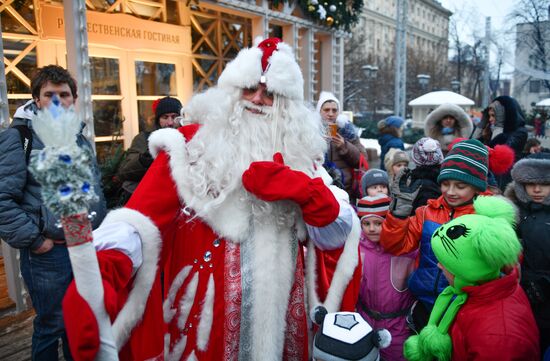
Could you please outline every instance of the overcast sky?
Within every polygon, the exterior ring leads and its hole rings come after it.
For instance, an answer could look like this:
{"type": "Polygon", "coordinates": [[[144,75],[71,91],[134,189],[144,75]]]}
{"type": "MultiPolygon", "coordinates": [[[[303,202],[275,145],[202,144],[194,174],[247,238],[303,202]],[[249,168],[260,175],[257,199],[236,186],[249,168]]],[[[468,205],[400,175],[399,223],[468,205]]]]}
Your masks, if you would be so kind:
{"type": "MultiPolygon", "coordinates": [[[[457,25],[462,39],[472,42],[474,38],[480,38],[484,36],[485,32],[485,18],[491,16],[491,28],[493,37],[500,43],[506,45],[507,54],[505,57],[506,64],[503,70],[505,76],[508,77],[513,68],[513,56],[515,48],[515,29],[512,22],[506,17],[513,10],[516,0],[438,0],[443,6],[453,12],[453,18],[457,21],[457,25]]],[[[497,51],[496,46],[491,47],[491,63],[495,62],[497,51]]]]}

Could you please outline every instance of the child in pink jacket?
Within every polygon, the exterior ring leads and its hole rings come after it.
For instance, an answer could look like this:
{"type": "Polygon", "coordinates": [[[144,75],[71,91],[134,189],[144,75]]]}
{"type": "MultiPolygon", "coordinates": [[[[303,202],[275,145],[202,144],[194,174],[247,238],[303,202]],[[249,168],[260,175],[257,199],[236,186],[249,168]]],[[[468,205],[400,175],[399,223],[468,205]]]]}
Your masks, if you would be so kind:
{"type": "Polygon", "coordinates": [[[391,345],[387,348],[380,350],[382,360],[406,360],[403,356],[403,344],[409,335],[409,331],[406,321],[406,316],[414,301],[412,294],[408,291],[407,284],[408,275],[413,271],[417,251],[398,256],[394,256],[386,252],[379,243],[382,223],[387,212],[391,199],[383,193],[373,197],[364,197],[358,201],[358,214],[361,219],[362,231],[360,242],[360,249],[363,267],[359,298],[357,304],[357,310],[374,329],[383,328],[387,329],[392,335],[391,345]]]}

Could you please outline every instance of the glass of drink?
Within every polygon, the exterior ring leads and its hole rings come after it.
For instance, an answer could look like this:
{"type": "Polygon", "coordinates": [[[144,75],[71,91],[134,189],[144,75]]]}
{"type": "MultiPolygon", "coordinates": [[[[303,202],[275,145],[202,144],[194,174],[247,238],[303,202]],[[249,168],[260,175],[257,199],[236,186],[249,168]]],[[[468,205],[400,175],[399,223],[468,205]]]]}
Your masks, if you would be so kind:
{"type": "Polygon", "coordinates": [[[337,135],[338,131],[338,127],[336,123],[329,123],[329,133],[331,137],[333,137],[337,135]]]}

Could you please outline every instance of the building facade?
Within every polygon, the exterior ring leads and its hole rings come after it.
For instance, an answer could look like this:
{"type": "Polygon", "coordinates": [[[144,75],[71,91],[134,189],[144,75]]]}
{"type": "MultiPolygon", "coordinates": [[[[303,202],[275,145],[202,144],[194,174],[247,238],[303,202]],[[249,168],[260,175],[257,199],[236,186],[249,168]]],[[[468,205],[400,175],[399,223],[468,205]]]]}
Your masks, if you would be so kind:
{"type": "MultiPolygon", "coordinates": [[[[373,0],[366,2],[357,26],[353,30],[353,38],[347,42],[345,62],[346,72],[345,84],[346,90],[350,89],[360,99],[352,99],[346,94],[345,98],[352,110],[369,113],[367,117],[372,119],[385,116],[394,112],[394,88],[396,47],[395,43],[398,0],[373,0]],[[362,78],[361,87],[366,84],[363,88],[355,89],[353,82],[357,78],[362,78]]],[[[406,102],[435,87],[450,87],[447,80],[448,56],[448,41],[449,17],[453,14],[434,0],[407,0],[406,5],[406,37],[407,57],[406,72],[407,76],[406,89],[406,102]],[[417,75],[430,75],[432,81],[428,84],[420,84],[417,75]]]]}
{"type": "MultiPolygon", "coordinates": [[[[440,3],[434,0],[409,0],[407,6],[407,47],[420,52],[426,56],[435,59],[441,67],[445,67],[447,63],[449,18],[453,13],[442,7],[440,3]]],[[[359,24],[355,29],[355,33],[363,33],[365,39],[364,46],[364,51],[367,57],[372,54],[374,65],[391,62],[395,54],[396,8],[397,1],[374,0],[366,2],[359,24]]]]}
{"type": "Polygon", "coordinates": [[[512,96],[514,96],[522,107],[524,111],[529,112],[534,104],[545,98],[550,98],[550,78],[548,75],[550,72],[550,20],[538,22],[538,24],[528,23],[517,24],[516,29],[515,68],[512,83],[512,96]]]}
{"type": "MultiPolygon", "coordinates": [[[[270,0],[241,1],[237,0],[202,1],[195,0],[85,0],[93,111],[94,139],[100,163],[119,145],[129,146],[134,136],[152,124],[152,104],[157,98],[169,95],[178,98],[184,103],[196,92],[202,91],[215,84],[226,64],[235,57],[240,49],[251,45],[255,37],[278,36],[293,47],[304,76],[305,99],[313,103],[321,90],[331,90],[341,99],[343,95],[343,32],[324,27],[307,17],[300,8],[283,1],[275,7],[270,0]]],[[[63,2],[43,0],[6,0],[0,7],[1,24],[8,106],[10,116],[31,97],[30,80],[34,71],[39,67],[51,64],[67,67],[67,48],[65,32],[63,2]]],[[[10,297],[16,302],[18,311],[25,308],[22,299],[23,288],[18,275],[16,253],[3,243],[2,249],[10,297]]],[[[8,126],[9,120],[0,115],[0,128],[8,126]]]]}

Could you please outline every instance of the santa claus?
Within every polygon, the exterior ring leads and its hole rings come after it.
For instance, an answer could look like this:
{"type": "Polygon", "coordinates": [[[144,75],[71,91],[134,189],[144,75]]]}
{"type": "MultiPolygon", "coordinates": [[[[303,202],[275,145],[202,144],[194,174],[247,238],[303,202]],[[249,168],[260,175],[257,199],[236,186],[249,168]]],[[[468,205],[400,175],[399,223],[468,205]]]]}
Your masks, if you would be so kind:
{"type": "MultiPolygon", "coordinates": [[[[136,360],[308,360],[308,314],[321,304],[331,312],[354,307],[358,289],[358,242],[360,226],[344,192],[326,184],[320,176],[327,138],[318,114],[304,105],[302,74],[289,46],[273,38],[241,51],[220,76],[218,86],[194,97],[186,109],[186,115],[198,123],[177,129],[164,129],[154,132],[149,139],[149,149],[156,159],[124,209],[113,210],[93,236],[103,280],[105,305],[112,318],[112,329],[121,359],[136,360]]],[[[65,295],[64,312],[71,350],[75,359],[94,359],[102,343],[92,311],[73,284],[65,295]]]]}

